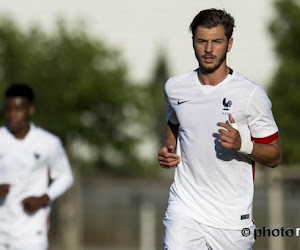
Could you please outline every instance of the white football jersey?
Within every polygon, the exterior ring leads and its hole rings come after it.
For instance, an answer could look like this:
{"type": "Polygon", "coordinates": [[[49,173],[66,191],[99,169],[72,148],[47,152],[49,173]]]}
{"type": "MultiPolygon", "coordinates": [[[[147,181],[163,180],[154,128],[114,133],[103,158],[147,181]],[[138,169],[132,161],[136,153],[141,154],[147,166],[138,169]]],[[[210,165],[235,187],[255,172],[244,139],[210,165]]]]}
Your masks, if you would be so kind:
{"type": "Polygon", "coordinates": [[[30,196],[40,196],[46,193],[52,201],[66,191],[72,185],[73,179],[70,166],[66,154],[58,137],[32,124],[31,123],[29,132],[24,139],[20,140],[16,139],[4,126],[0,128],[0,184],[10,184],[9,192],[5,199],[0,200],[0,247],[6,245],[11,247],[9,249],[18,248],[18,245],[25,246],[34,242],[45,242],[47,245],[47,239],[49,207],[43,208],[32,214],[26,213],[21,203],[22,200],[30,196]],[[52,183],[49,186],[49,177],[52,183]]]}
{"type": "Polygon", "coordinates": [[[268,143],[278,137],[278,129],[273,117],[271,109],[271,103],[262,87],[248,80],[239,73],[232,71],[222,82],[215,86],[202,85],[198,79],[197,70],[168,79],[165,88],[165,95],[168,108],[168,120],[174,124],[180,124],[179,129],[177,152],[180,156],[181,160],[175,172],[174,182],[171,187],[169,202],[178,201],[185,206],[187,215],[204,224],[214,227],[228,229],[239,229],[252,226],[252,205],[254,190],[253,177],[253,167],[254,163],[247,155],[222,147],[220,143],[217,122],[229,122],[229,113],[231,113],[239,129],[241,136],[251,138],[262,143],[268,143]]]}

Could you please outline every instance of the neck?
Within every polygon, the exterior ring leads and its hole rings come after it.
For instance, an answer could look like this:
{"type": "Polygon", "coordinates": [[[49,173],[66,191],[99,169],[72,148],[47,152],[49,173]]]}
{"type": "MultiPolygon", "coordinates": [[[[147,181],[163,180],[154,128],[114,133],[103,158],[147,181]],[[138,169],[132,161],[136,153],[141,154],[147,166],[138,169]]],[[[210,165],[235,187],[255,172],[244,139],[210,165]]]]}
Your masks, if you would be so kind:
{"type": "Polygon", "coordinates": [[[25,127],[20,130],[16,132],[12,132],[13,136],[17,139],[21,140],[25,138],[28,133],[30,129],[30,125],[28,123],[25,127]]]}
{"type": "Polygon", "coordinates": [[[198,72],[198,77],[201,84],[206,85],[215,86],[222,82],[227,76],[228,75],[230,70],[226,64],[225,61],[223,65],[220,65],[220,67],[212,73],[207,74],[203,74],[200,69],[200,66],[198,72]]]}

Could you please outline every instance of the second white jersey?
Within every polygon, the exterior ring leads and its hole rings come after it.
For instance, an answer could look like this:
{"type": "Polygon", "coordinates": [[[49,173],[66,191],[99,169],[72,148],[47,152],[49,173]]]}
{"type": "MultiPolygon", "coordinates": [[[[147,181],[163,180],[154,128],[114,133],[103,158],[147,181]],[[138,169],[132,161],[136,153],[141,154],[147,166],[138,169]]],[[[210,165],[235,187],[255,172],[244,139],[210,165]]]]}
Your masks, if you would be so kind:
{"type": "Polygon", "coordinates": [[[73,179],[69,163],[66,154],[58,137],[46,131],[31,124],[29,132],[23,140],[16,139],[4,126],[0,128],[0,184],[9,184],[10,188],[6,198],[0,201],[0,249],[2,245],[9,245],[11,249],[18,248],[18,243],[21,247],[32,242],[43,242],[47,245],[49,207],[42,208],[31,214],[25,212],[21,201],[25,198],[32,196],[40,196],[47,193],[51,201],[58,197],[63,193],[71,186],[73,179]],[[49,184],[49,178],[53,181],[49,184]]]}
{"type": "Polygon", "coordinates": [[[181,202],[186,208],[186,213],[199,222],[214,227],[228,229],[239,229],[252,226],[252,204],[254,191],[252,161],[248,156],[233,150],[226,149],[220,145],[217,122],[228,122],[228,115],[231,113],[238,127],[242,137],[265,138],[275,134],[278,130],[271,111],[271,103],[262,87],[248,80],[236,72],[229,74],[222,82],[215,86],[201,85],[198,78],[197,70],[168,79],[165,88],[165,95],[168,108],[168,117],[170,122],[174,124],[180,124],[179,129],[177,152],[180,156],[181,160],[175,172],[174,182],[171,187],[169,202],[181,202]]]}

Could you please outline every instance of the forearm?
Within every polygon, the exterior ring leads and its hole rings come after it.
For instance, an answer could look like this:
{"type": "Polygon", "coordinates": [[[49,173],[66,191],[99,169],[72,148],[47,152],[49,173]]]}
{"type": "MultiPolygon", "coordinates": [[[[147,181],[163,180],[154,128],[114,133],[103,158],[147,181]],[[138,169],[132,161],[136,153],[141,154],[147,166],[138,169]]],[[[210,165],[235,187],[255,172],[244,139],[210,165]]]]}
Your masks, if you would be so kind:
{"type": "Polygon", "coordinates": [[[48,189],[47,194],[52,202],[54,200],[61,195],[69,189],[73,183],[73,178],[71,174],[72,173],[68,173],[63,176],[61,176],[52,182],[48,189]]]}
{"type": "Polygon", "coordinates": [[[272,168],[277,166],[281,163],[281,159],[282,155],[280,143],[278,138],[277,140],[269,144],[266,144],[254,143],[253,150],[250,156],[254,161],[262,164],[272,168]]]}
{"type": "Polygon", "coordinates": [[[165,145],[169,145],[174,147],[175,148],[176,148],[178,132],[179,125],[175,125],[168,121],[166,125],[165,134],[165,145]]]}
{"type": "Polygon", "coordinates": [[[165,145],[159,150],[158,155],[158,160],[161,167],[169,169],[175,167],[179,164],[180,160],[180,156],[175,153],[177,141],[178,131],[179,125],[175,125],[168,121],[165,131],[165,145]]]}

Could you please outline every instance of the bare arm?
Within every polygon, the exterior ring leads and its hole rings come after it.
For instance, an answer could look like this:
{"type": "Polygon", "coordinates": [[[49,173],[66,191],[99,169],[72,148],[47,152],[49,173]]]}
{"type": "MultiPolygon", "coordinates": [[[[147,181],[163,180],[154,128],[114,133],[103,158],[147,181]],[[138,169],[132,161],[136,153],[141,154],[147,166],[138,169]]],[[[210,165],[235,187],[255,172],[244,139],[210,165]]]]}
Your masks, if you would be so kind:
{"type": "MultiPolygon", "coordinates": [[[[269,167],[274,167],[278,166],[281,162],[282,153],[281,149],[280,138],[278,138],[272,142],[268,144],[254,143],[252,152],[249,156],[256,162],[260,163],[269,167]]],[[[241,148],[241,139],[239,131],[231,126],[230,124],[220,122],[217,125],[226,129],[219,129],[221,144],[224,147],[229,149],[238,150],[241,148]]],[[[230,114],[229,120],[233,123],[235,122],[230,114]]]]}
{"type": "Polygon", "coordinates": [[[158,155],[158,160],[161,167],[165,168],[169,168],[176,167],[177,165],[180,161],[180,157],[176,154],[174,152],[176,148],[176,147],[178,132],[179,125],[175,125],[168,121],[166,125],[165,134],[165,145],[159,150],[158,155]]]}
{"type": "Polygon", "coordinates": [[[281,138],[278,138],[272,142],[268,144],[266,144],[254,143],[253,150],[250,156],[254,161],[270,167],[274,167],[278,166],[281,162],[282,154],[280,139],[281,138]]]}
{"type": "Polygon", "coordinates": [[[165,134],[165,145],[172,146],[173,148],[173,150],[175,150],[177,142],[178,133],[179,125],[175,125],[168,121],[166,125],[165,134]]]}

